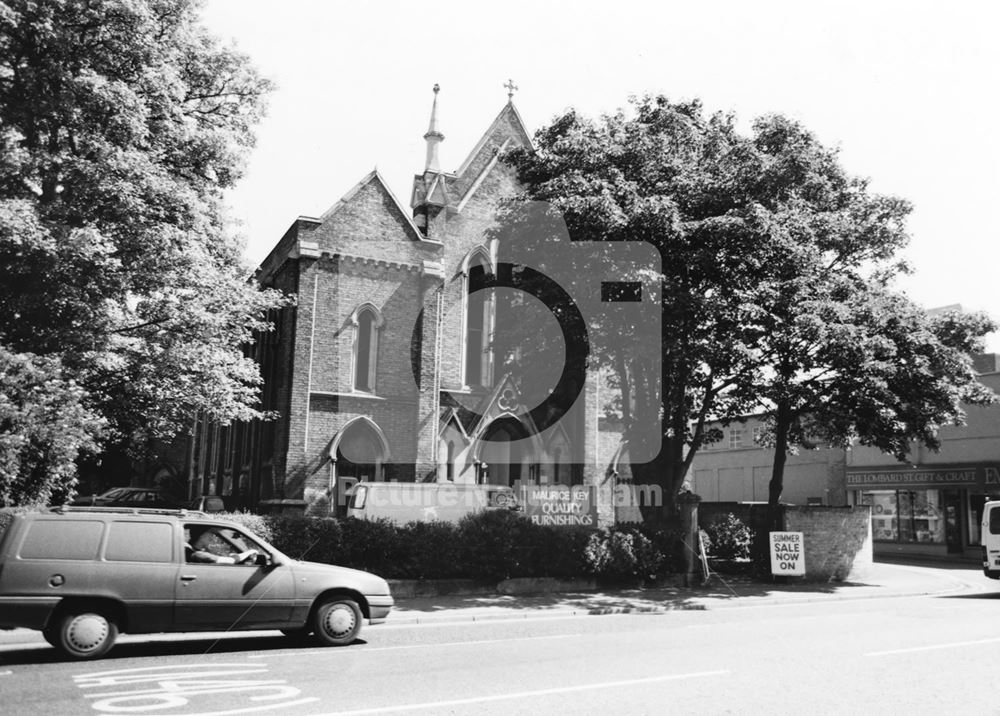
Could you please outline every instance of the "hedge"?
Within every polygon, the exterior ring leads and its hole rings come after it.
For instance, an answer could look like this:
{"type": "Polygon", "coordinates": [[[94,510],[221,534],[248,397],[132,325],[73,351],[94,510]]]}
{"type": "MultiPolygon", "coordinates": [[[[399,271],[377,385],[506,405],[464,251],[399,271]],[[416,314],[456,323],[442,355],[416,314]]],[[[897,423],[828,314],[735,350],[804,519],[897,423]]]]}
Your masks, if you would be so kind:
{"type": "Polygon", "coordinates": [[[247,526],[293,558],[339,565],[373,572],[385,578],[424,580],[462,578],[493,582],[515,577],[594,578],[604,583],[631,583],[653,581],[677,570],[676,533],[621,526],[599,530],[584,528],[561,528],[537,525],[518,513],[495,510],[468,516],[459,523],[419,522],[397,525],[385,520],[334,519],[277,515],[260,516],[234,512],[224,517],[247,526]]]}

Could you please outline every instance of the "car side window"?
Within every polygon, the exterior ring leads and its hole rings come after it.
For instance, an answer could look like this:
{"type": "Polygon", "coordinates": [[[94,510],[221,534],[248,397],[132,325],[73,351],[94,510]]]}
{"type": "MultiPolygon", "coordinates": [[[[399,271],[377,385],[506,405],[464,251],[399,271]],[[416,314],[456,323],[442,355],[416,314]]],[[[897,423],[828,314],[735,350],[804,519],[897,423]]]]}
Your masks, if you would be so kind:
{"type": "Polygon", "coordinates": [[[93,560],[97,558],[98,550],[105,523],[95,520],[64,521],[60,520],[38,520],[31,523],[20,549],[19,556],[23,559],[93,560]]]}
{"type": "Polygon", "coordinates": [[[166,523],[144,522],[113,522],[110,527],[104,558],[109,561],[169,562],[173,560],[172,548],[174,535],[172,525],[166,523]]]}
{"type": "Polygon", "coordinates": [[[260,546],[238,531],[228,527],[196,525],[185,525],[185,543],[186,561],[198,563],[237,564],[252,563],[251,559],[261,550],[260,546]]]}

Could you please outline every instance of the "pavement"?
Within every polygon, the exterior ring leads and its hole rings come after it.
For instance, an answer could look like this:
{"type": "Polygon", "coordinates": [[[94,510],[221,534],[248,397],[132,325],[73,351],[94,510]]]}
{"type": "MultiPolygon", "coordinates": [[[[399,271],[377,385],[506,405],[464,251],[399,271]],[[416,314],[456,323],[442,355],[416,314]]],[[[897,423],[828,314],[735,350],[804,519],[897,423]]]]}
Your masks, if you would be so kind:
{"type": "Polygon", "coordinates": [[[399,598],[386,623],[396,625],[480,621],[492,619],[527,619],[566,616],[662,612],[677,610],[705,610],[837,600],[871,599],[931,595],[941,595],[994,590],[1000,585],[970,569],[943,569],[922,565],[877,562],[867,569],[862,580],[850,582],[804,583],[785,576],[784,583],[769,583],[736,576],[712,574],[705,584],[693,587],[660,587],[636,589],[615,589],[535,595],[446,595],[430,597],[399,598]]]}

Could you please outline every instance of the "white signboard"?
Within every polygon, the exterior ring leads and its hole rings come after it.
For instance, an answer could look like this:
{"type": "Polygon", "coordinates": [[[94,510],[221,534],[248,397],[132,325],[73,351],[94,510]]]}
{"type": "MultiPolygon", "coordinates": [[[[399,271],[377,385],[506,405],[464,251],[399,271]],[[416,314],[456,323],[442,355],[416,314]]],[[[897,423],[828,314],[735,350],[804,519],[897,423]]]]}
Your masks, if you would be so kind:
{"type": "Polygon", "coordinates": [[[805,575],[803,532],[770,532],[770,541],[771,570],[774,575],[801,576],[805,575]]]}

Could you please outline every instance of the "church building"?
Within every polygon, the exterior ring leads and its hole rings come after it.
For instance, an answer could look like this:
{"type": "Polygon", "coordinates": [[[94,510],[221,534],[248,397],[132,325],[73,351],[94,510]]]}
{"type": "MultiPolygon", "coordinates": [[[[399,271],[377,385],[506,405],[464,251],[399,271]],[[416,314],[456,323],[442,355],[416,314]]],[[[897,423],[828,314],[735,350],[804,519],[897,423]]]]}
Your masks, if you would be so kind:
{"type": "Polygon", "coordinates": [[[515,171],[500,160],[504,150],[531,146],[531,139],[512,100],[512,83],[507,101],[455,172],[441,169],[438,150],[445,137],[438,119],[438,85],[434,89],[423,170],[415,175],[407,207],[393,193],[377,169],[368,174],[319,217],[297,217],[260,266],[255,279],[297,297],[296,304],[272,315],[276,328],[250,347],[263,375],[263,409],[276,413],[276,419],[221,428],[206,420],[197,424],[188,472],[192,494],[222,494],[238,507],[322,516],[343,514],[346,492],[357,480],[448,481],[459,483],[588,485],[593,489],[595,519],[604,525],[615,519],[612,499],[621,451],[620,433],[602,409],[597,378],[589,373],[571,409],[551,426],[537,426],[517,380],[495,353],[493,337],[497,307],[493,291],[478,289],[497,267],[498,241],[487,236],[501,201],[519,191],[515,171]]]}

